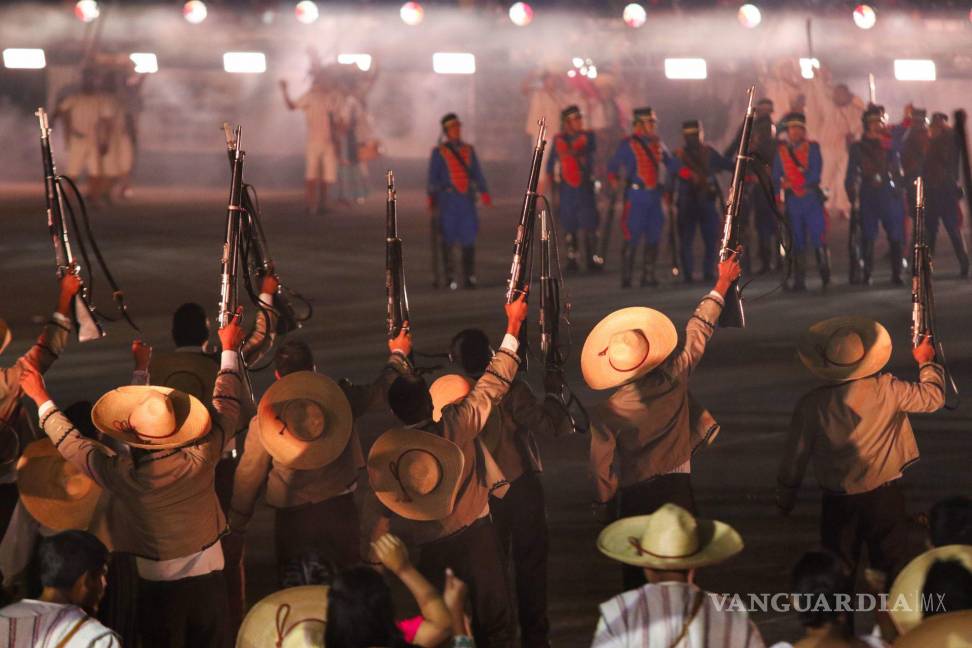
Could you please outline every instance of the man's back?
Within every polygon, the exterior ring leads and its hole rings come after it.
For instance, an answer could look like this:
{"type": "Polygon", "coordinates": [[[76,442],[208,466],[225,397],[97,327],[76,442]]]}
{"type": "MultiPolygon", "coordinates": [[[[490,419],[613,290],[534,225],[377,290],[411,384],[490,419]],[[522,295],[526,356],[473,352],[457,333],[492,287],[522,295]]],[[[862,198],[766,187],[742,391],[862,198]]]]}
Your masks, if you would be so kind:
{"type": "Polygon", "coordinates": [[[0,637],[5,637],[8,643],[3,644],[9,648],[120,648],[122,644],[118,635],[95,619],[86,615],[84,611],[73,605],[53,603],[30,599],[25,599],[0,609],[0,637]]]}

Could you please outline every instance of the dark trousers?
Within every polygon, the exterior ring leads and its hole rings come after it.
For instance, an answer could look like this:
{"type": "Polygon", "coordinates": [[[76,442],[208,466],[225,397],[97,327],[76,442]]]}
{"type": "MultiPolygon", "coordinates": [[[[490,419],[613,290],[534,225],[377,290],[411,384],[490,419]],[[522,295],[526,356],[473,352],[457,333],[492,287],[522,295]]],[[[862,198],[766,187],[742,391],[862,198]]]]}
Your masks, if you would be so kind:
{"type": "MultiPolygon", "coordinates": [[[[235,633],[242,621],[245,610],[245,574],[243,562],[239,561],[235,563],[227,562],[224,568],[224,578],[226,583],[230,614],[230,630],[235,633]]],[[[240,458],[231,458],[223,456],[217,463],[215,470],[214,488],[224,513],[228,516],[230,507],[235,479],[235,471],[240,458]]],[[[225,549],[223,555],[228,555],[225,549]]]]}
{"type": "Polygon", "coordinates": [[[352,494],[348,493],[313,504],[297,507],[277,509],[275,519],[275,543],[278,571],[282,582],[288,564],[315,554],[324,566],[340,569],[361,563],[360,546],[359,516],[352,494]]]}
{"type": "MultiPolygon", "coordinates": [[[[674,473],[659,476],[620,490],[618,511],[620,518],[651,514],[666,503],[675,504],[687,510],[694,515],[697,513],[689,473],[674,473]]],[[[622,567],[623,583],[625,591],[639,588],[647,582],[643,570],[637,567],[625,565],[622,567]]]]}
{"type": "Polygon", "coordinates": [[[448,567],[468,585],[470,603],[472,611],[472,629],[477,648],[496,648],[512,646],[514,637],[513,616],[502,555],[495,529],[489,517],[485,517],[463,530],[445,538],[422,546],[421,556],[417,566],[420,572],[441,591],[443,587],[445,571],[448,567]]]}
{"type": "Polygon", "coordinates": [[[136,613],[138,586],[140,579],[138,575],[135,556],[132,554],[113,552],[109,560],[106,590],[98,610],[97,619],[121,636],[123,646],[135,646],[138,632],[138,626],[136,613]]]}
{"type": "Polygon", "coordinates": [[[547,564],[549,541],[543,488],[538,473],[527,472],[513,482],[503,499],[492,499],[490,507],[500,545],[513,565],[518,617],[522,647],[532,648],[549,646],[549,636],[550,626],[547,614],[547,564]]]}
{"type": "Polygon", "coordinates": [[[854,495],[824,494],[822,498],[821,523],[821,542],[823,546],[843,559],[852,573],[856,573],[862,548],[867,545],[870,566],[886,573],[889,585],[901,568],[919,552],[909,544],[909,527],[904,494],[897,479],[869,492],[854,495]]]}
{"type": "Polygon", "coordinates": [[[228,606],[225,581],[222,572],[218,571],[202,576],[186,578],[174,581],[151,581],[140,579],[137,599],[139,635],[142,648],[227,648],[234,643],[228,628],[228,606]]]}
{"type": "Polygon", "coordinates": [[[0,534],[5,533],[19,498],[19,492],[16,482],[12,483],[0,484],[0,534]]]}

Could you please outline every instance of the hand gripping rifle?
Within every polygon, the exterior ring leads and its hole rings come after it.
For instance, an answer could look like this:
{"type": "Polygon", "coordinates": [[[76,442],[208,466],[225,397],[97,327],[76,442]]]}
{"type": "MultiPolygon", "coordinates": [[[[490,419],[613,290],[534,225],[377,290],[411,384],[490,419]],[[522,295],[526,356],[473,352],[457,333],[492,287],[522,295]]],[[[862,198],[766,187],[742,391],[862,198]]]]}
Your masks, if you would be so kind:
{"type": "Polygon", "coordinates": [[[919,176],[915,181],[916,195],[912,273],[912,320],[911,331],[913,347],[917,347],[925,338],[929,338],[935,347],[936,357],[945,369],[945,386],[946,408],[955,409],[958,404],[958,389],[953,377],[949,371],[941,342],[935,335],[935,307],[932,283],[933,273],[932,255],[927,239],[925,216],[925,189],[924,178],[919,176]]]}
{"type": "Polygon", "coordinates": [[[385,280],[387,303],[387,337],[394,340],[400,333],[409,319],[409,310],[405,276],[402,242],[398,235],[397,212],[397,197],[393,172],[390,170],[386,172],[387,189],[386,206],[386,259],[385,280]]]}
{"type": "MultiPolygon", "coordinates": [[[[724,226],[720,252],[720,261],[725,261],[734,253],[739,242],[739,219],[750,154],[750,141],[753,129],[754,115],[753,101],[756,87],[751,85],[747,92],[747,109],[741,132],[733,177],[725,207],[724,226]]],[[[738,278],[730,287],[725,299],[725,305],[719,319],[719,325],[723,327],[745,327],[745,318],[740,287],[738,278]]]]}

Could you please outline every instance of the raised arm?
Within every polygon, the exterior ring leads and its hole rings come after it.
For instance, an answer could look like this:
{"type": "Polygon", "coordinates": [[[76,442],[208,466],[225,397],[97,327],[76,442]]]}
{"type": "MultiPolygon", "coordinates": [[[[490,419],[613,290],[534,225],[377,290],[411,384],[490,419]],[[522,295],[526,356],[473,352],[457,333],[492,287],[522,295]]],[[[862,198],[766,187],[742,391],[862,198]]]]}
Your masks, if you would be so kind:
{"type": "Polygon", "coordinates": [[[286,80],[281,79],[279,83],[284,101],[288,109],[292,111],[297,109],[297,105],[292,99],[289,94],[288,85],[286,80]]]}
{"type": "Polygon", "coordinates": [[[945,383],[944,368],[939,364],[935,362],[935,349],[930,339],[926,337],[913,351],[913,356],[919,367],[919,383],[899,380],[890,376],[890,386],[902,411],[912,413],[929,413],[937,411],[944,406],[945,398],[945,383]]]}
{"type": "Polygon", "coordinates": [[[212,429],[206,443],[200,446],[207,460],[216,461],[241,428],[241,416],[244,396],[243,379],[239,362],[239,355],[244,335],[240,324],[243,308],[239,307],[233,319],[225,326],[219,329],[218,334],[222,347],[220,367],[215,383],[213,396],[212,429]]]}
{"type": "Polygon", "coordinates": [[[273,309],[273,297],[279,286],[279,281],[276,276],[269,274],[262,278],[259,300],[266,308],[258,308],[253,329],[243,345],[242,354],[247,366],[255,365],[263,358],[272,346],[276,336],[276,330],[278,315],[273,309]]]}
{"type": "Polygon", "coordinates": [[[80,279],[76,275],[67,274],[60,281],[60,287],[57,305],[51,319],[44,326],[40,335],[34,345],[22,356],[21,360],[33,365],[41,374],[45,373],[64,350],[66,346],[71,329],[71,307],[81,285],[80,279]]]}
{"type": "Polygon", "coordinates": [[[343,379],[338,383],[351,405],[353,419],[357,419],[385,398],[389,388],[396,378],[403,375],[410,375],[415,371],[409,359],[411,351],[411,337],[407,321],[404,325],[397,338],[388,341],[390,354],[385,365],[377,377],[370,384],[358,385],[351,383],[348,379],[343,379]]]}
{"type": "Polygon", "coordinates": [[[255,416],[250,423],[241,459],[236,469],[233,485],[233,490],[228,519],[231,531],[235,533],[244,533],[253,514],[258,496],[271,469],[272,460],[261,440],[257,419],[255,416]]]}

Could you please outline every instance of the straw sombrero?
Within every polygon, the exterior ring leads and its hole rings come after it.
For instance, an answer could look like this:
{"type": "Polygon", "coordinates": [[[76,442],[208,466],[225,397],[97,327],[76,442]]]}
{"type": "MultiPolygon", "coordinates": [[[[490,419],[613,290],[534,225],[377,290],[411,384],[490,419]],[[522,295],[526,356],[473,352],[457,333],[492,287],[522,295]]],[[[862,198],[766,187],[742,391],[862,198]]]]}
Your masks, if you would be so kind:
{"type": "Polygon", "coordinates": [[[888,331],[879,323],[869,318],[857,316],[842,316],[825,320],[812,325],[801,337],[798,343],[798,355],[809,371],[818,377],[831,382],[843,382],[873,375],[886,365],[891,356],[892,344],[888,331]]]}
{"type": "Polygon", "coordinates": [[[92,421],[99,431],[132,447],[154,450],[182,447],[207,435],[211,427],[210,415],[204,404],[197,398],[169,387],[155,386],[130,385],[117,388],[103,395],[93,406],[91,415],[92,421]]]}
{"type": "Polygon", "coordinates": [[[972,648],[972,609],[933,616],[908,632],[895,642],[895,648],[972,648]]]}
{"type": "Polygon", "coordinates": [[[191,352],[174,352],[168,353],[153,354],[149,368],[149,375],[152,384],[174,388],[197,398],[205,403],[211,401],[219,366],[217,361],[212,357],[203,353],[191,352]]]}
{"type": "Polygon", "coordinates": [[[8,325],[3,319],[0,319],[0,353],[3,352],[12,340],[12,334],[8,325]]]}
{"type": "Polygon", "coordinates": [[[17,483],[20,499],[29,514],[43,526],[58,531],[73,529],[88,530],[103,490],[78,468],[64,459],[47,437],[28,444],[18,462],[17,473],[17,483]]]}
{"type": "Polygon", "coordinates": [[[916,557],[904,567],[895,579],[889,594],[889,605],[893,606],[890,611],[890,616],[901,634],[908,632],[920,624],[923,618],[923,611],[920,604],[927,574],[932,565],[938,561],[958,560],[970,571],[972,571],[972,545],[947,545],[924,552],[916,557]],[[907,605],[894,606],[894,603],[902,596],[907,605]]]}
{"type": "Polygon", "coordinates": [[[437,422],[441,420],[443,407],[461,400],[470,392],[471,386],[467,378],[458,374],[447,374],[436,379],[428,388],[433,405],[433,421],[437,422]]]}
{"type": "Polygon", "coordinates": [[[597,390],[613,388],[639,378],[658,366],[671,354],[677,343],[677,333],[673,324],[667,316],[656,310],[644,307],[628,307],[611,313],[596,325],[586,339],[581,355],[581,367],[584,379],[590,388],[597,390]]]}
{"type": "Polygon", "coordinates": [[[441,520],[451,514],[458,492],[465,459],[458,445],[437,435],[411,428],[397,427],[387,431],[374,442],[368,457],[369,482],[379,500],[389,509],[404,518],[419,521],[441,520]]]}
{"type": "Polygon", "coordinates": [[[669,502],[651,514],[620,519],[603,529],[597,540],[597,548],[609,558],[629,565],[662,570],[685,570],[721,562],[742,550],[744,545],[740,536],[733,528],[722,522],[695,518],[686,510],[669,502]]]}
{"type": "Polygon", "coordinates": [[[266,392],[258,404],[257,416],[261,440],[273,459],[289,468],[304,470],[319,468],[334,462],[348,446],[353,426],[353,418],[350,403],[339,385],[327,376],[311,371],[298,371],[281,377],[266,392]]]}
{"type": "Polygon", "coordinates": [[[259,601],[249,610],[240,627],[236,642],[236,648],[267,648],[275,646],[282,648],[323,648],[327,611],[328,586],[319,585],[307,585],[280,590],[259,601]]]}

